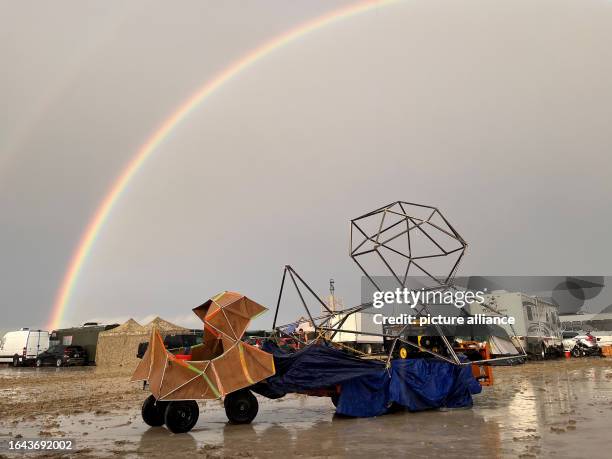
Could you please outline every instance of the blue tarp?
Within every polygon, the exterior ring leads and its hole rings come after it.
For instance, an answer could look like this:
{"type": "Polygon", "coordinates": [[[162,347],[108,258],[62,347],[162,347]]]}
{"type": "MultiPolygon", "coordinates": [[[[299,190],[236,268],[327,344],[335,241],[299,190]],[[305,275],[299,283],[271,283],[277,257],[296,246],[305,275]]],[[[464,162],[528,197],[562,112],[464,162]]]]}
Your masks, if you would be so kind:
{"type": "Polygon", "coordinates": [[[415,359],[401,360],[397,359],[392,361],[390,370],[374,375],[351,379],[342,384],[337,412],[349,416],[365,417],[382,415],[397,407],[402,407],[410,411],[418,411],[443,407],[449,408],[472,407],[472,394],[480,393],[481,387],[472,374],[470,365],[460,366],[433,359],[415,359]]]}
{"type": "Polygon", "coordinates": [[[384,366],[381,362],[359,359],[337,349],[326,345],[312,345],[296,352],[290,353],[278,348],[273,342],[265,341],[263,350],[273,354],[276,372],[274,376],[270,377],[266,381],[270,389],[279,394],[283,394],[332,387],[354,378],[378,373],[384,370],[384,366]]]}
{"type": "Polygon", "coordinates": [[[252,387],[254,391],[266,396],[276,397],[293,392],[305,392],[316,389],[329,388],[340,385],[341,389],[337,413],[350,416],[365,417],[382,415],[399,406],[412,411],[445,407],[449,408],[470,407],[472,403],[472,395],[481,392],[481,386],[472,375],[470,366],[460,366],[433,359],[392,359],[390,370],[386,370],[381,362],[359,359],[334,348],[324,345],[313,345],[294,353],[287,353],[267,341],[264,345],[264,349],[274,355],[276,374],[263,382],[252,387]]]}

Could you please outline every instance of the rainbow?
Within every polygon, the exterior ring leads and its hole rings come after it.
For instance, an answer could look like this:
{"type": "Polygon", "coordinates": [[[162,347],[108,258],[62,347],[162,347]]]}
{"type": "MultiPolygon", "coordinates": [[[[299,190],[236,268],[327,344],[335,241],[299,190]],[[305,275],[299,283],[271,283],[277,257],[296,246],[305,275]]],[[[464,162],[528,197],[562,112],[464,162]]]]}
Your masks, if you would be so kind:
{"type": "Polygon", "coordinates": [[[144,143],[122,171],[110,188],[89,222],[70,261],[57,294],[48,323],[47,329],[52,330],[59,327],[82,267],[95,242],[100,231],[116,203],[132,179],[155,150],[180,123],[204,100],[231,79],[255,63],[271,53],[312,32],[330,25],[338,21],[394,3],[400,0],[365,0],[330,12],[301,24],[267,41],[232,63],[208,81],[178,107],[158,128],[148,140],[144,143]]]}

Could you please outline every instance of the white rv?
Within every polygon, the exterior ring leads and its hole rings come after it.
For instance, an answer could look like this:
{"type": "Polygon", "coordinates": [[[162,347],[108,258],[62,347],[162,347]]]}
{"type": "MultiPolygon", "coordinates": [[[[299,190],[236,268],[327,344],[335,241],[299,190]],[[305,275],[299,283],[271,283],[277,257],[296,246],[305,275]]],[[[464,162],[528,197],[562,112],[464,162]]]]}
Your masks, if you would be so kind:
{"type": "Polygon", "coordinates": [[[558,307],[539,298],[530,296],[520,292],[495,291],[490,294],[484,295],[484,304],[489,306],[489,308],[477,303],[471,304],[469,308],[471,314],[481,314],[489,316],[496,316],[495,310],[501,315],[515,318],[514,326],[502,325],[512,339],[517,348],[523,347],[530,356],[543,359],[549,356],[562,355],[563,350],[561,326],[558,314],[558,307]]]}
{"type": "Polygon", "coordinates": [[[0,363],[10,363],[16,366],[20,366],[34,362],[39,354],[45,351],[49,348],[49,335],[48,331],[40,330],[31,330],[27,328],[23,328],[17,331],[13,331],[6,333],[0,341],[0,363]]]}

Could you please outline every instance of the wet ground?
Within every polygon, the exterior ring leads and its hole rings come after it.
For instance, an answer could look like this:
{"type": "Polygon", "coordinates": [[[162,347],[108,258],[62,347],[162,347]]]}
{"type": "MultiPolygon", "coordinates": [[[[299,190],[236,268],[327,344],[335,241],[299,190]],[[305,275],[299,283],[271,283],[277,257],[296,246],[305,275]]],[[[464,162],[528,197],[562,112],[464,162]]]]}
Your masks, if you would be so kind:
{"type": "MultiPolygon", "coordinates": [[[[315,457],[450,457],[605,457],[612,447],[612,359],[585,358],[531,363],[519,366],[495,368],[495,386],[483,388],[483,393],[474,397],[474,408],[465,410],[401,413],[366,419],[348,419],[335,416],[333,406],[328,398],[289,396],[276,401],[259,398],[261,410],[252,425],[228,425],[221,403],[217,401],[200,404],[200,421],[189,434],[173,435],[164,428],[149,428],[140,420],[140,405],[146,395],[137,383],[129,383],[127,373],[111,373],[99,368],[21,368],[0,367],[0,442],[20,436],[24,438],[74,439],[78,457],[121,456],[172,457],[192,453],[210,457],[265,457],[271,455],[315,457]]],[[[55,456],[38,452],[27,454],[38,457],[55,456]]],[[[0,455],[12,455],[5,450],[0,455]]]]}

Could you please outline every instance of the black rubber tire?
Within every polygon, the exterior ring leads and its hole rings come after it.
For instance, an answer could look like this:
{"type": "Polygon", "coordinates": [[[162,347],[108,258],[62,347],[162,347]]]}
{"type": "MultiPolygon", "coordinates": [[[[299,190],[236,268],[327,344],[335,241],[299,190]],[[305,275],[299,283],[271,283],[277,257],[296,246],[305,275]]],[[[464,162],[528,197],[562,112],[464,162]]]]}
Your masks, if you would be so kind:
{"type": "Polygon", "coordinates": [[[165,410],[167,406],[168,402],[157,401],[153,395],[150,395],[143,403],[141,410],[142,420],[148,425],[154,427],[158,427],[163,425],[164,423],[165,410]]]}
{"type": "Polygon", "coordinates": [[[61,359],[56,359],[56,362],[55,363],[58,368],[62,366],[63,364],[63,360],[61,359]]]}
{"type": "Polygon", "coordinates": [[[581,357],[582,353],[582,352],[578,346],[576,345],[571,351],[572,358],[573,357],[581,357]]]}
{"type": "Polygon", "coordinates": [[[542,343],[541,347],[540,356],[541,360],[546,360],[547,356],[546,352],[546,348],[544,344],[542,343]]]}
{"type": "Polygon", "coordinates": [[[228,420],[233,424],[249,424],[256,416],[258,412],[258,401],[249,389],[243,389],[229,394],[225,397],[224,404],[225,409],[228,420]]]}
{"type": "Polygon", "coordinates": [[[333,404],[337,409],[337,407],[339,402],[339,398],[340,394],[336,393],[335,393],[330,397],[333,404]]]}
{"type": "Polygon", "coordinates": [[[165,411],[164,420],[167,428],[172,432],[176,434],[189,432],[194,427],[198,420],[199,414],[199,408],[197,402],[193,400],[188,400],[184,401],[169,401],[165,411]]]}
{"type": "Polygon", "coordinates": [[[43,365],[43,363],[41,359],[36,359],[35,364],[36,367],[42,367],[43,365]]]}
{"type": "Polygon", "coordinates": [[[13,367],[19,367],[20,365],[20,361],[18,356],[14,356],[13,359],[13,367]]]}

